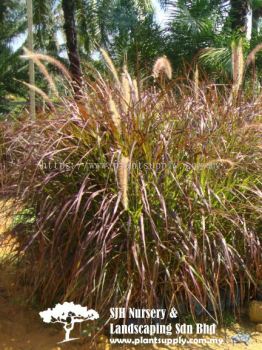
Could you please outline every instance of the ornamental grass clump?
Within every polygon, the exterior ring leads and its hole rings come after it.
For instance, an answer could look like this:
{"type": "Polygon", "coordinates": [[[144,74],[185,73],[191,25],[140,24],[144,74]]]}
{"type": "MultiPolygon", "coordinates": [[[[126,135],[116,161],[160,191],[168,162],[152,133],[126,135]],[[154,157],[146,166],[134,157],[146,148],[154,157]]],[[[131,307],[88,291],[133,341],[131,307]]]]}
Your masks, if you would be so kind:
{"type": "Polygon", "coordinates": [[[220,93],[199,82],[197,98],[194,94],[194,82],[184,82],[178,87],[170,82],[167,90],[162,87],[140,87],[138,92],[137,81],[131,78],[125,67],[122,78],[107,55],[106,57],[113,79],[97,76],[96,80],[87,81],[81,108],[73,98],[60,96],[60,105],[44,119],[32,121],[28,119],[3,129],[5,182],[5,193],[14,198],[18,198],[24,208],[30,208],[33,220],[25,227],[22,235],[16,234],[16,261],[22,268],[22,278],[43,308],[68,299],[98,311],[102,318],[108,316],[108,308],[119,306],[146,308],[160,307],[165,308],[177,307],[181,314],[206,315],[217,320],[227,306],[236,309],[247,299],[256,293],[256,286],[261,276],[262,197],[261,99],[252,104],[240,98],[234,106],[230,102],[230,91],[220,93]]]}

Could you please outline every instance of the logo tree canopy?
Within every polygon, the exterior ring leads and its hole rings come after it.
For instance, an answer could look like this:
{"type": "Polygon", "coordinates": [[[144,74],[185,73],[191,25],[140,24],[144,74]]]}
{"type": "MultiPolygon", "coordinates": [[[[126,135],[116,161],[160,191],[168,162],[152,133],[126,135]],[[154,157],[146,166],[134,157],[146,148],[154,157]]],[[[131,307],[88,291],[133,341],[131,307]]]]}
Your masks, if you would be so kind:
{"type": "Polygon", "coordinates": [[[46,310],[39,313],[40,317],[42,318],[44,322],[49,323],[60,323],[64,325],[63,327],[65,331],[65,338],[62,342],[72,341],[77,338],[70,338],[70,332],[73,330],[75,323],[80,323],[85,321],[98,319],[99,315],[96,311],[91,309],[89,311],[87,308],[72,302],[65,302],[62,304],[57,304],[53,309],[49,308],[46,310]]]}

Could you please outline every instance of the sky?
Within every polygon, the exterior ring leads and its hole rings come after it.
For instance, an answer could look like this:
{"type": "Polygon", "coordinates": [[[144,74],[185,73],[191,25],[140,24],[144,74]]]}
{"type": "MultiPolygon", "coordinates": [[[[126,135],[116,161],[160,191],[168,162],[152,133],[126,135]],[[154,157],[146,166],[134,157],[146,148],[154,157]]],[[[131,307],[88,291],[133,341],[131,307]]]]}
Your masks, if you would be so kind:
{"type": "Polygon", "coordinates": [[[158,0],[152,0],[152,3],[155,9],[155,14],[157,23],[161,25],[162,26],[163,26],[166,18],[166,15],[163,9],[161,8],[158,0]]]}

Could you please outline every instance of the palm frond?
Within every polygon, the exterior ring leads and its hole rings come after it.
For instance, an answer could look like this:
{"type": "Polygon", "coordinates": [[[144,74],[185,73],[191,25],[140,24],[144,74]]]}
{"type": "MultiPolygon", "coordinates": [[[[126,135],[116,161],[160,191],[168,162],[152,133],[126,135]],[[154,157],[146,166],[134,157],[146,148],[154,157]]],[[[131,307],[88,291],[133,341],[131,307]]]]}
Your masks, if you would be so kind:
{"type": "Polygon", "coordinates": [[[202,50],[199,55],[199,61],[204,65],[215,68],[215,67],[219,68],[223,67],[223,69],[227,69],[231,68],[231,51],[230,49],[226,47],[216,48],[209,47],[202,50]]]}

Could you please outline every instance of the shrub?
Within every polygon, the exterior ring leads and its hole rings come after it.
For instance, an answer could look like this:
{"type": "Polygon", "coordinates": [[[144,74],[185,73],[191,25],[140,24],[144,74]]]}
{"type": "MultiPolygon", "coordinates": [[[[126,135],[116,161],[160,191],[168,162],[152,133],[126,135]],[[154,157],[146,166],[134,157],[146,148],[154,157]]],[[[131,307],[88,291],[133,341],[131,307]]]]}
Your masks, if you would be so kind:
{"type": "Polygon", "coordinates": [[[27,120],[15,125],[14,130],[7,128],[4,137],[8,146],[5,169],[9,194],[19,198],[35,219],[35,224],[21,236],[17,250],[20,263],[24,267],[26,282],[46,307],[57,301],[72,300],[96,309],[102,315],[107,313],[108,307],[119,306],[146,307],[177,307],[182,312],[212,314],[216,319],[223,312],[226,294],[234,308],[238,307],[255,288],[261,272],[261,190],[261,101],[250,103],[244,98],[236,104],[229,103],[230,91],[219,94],[212,85],[201,86],[196,100],[190,82],[178,84],[173,82],[157,85],[138,88],[125,69],[121,78],[111,65],[114,79],[106,81],[98,76],[96,81],[87,81],[83,102],[63,97],[50,117],[34,121],[27,120]]]}

